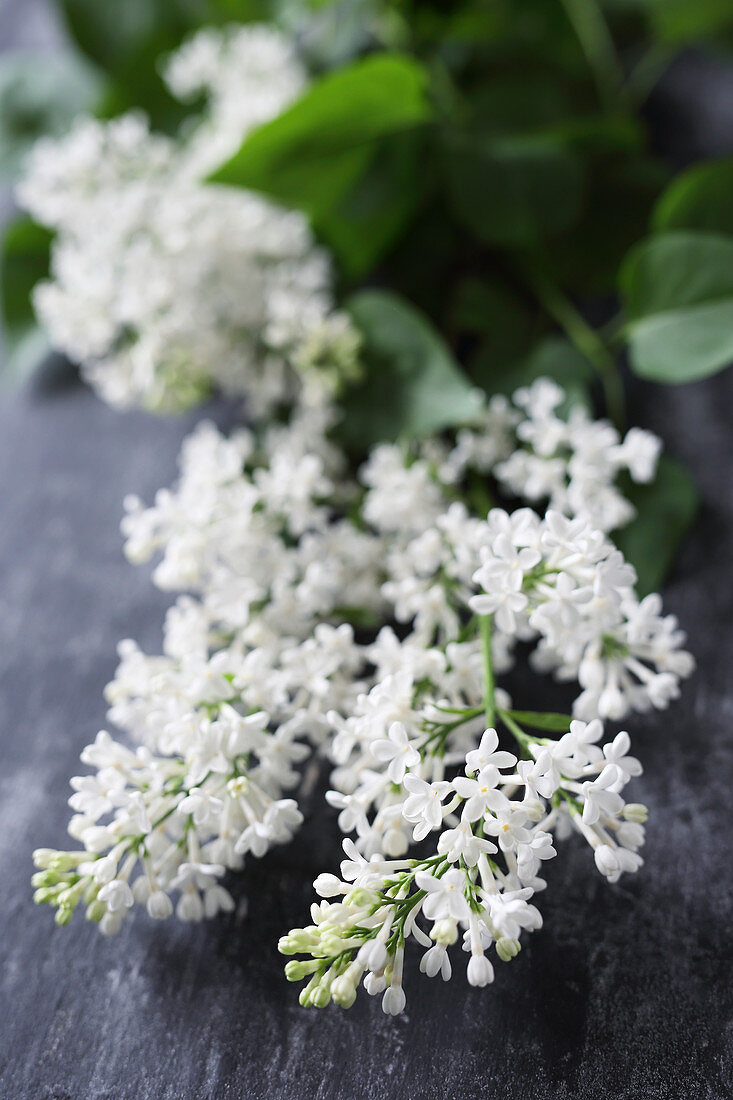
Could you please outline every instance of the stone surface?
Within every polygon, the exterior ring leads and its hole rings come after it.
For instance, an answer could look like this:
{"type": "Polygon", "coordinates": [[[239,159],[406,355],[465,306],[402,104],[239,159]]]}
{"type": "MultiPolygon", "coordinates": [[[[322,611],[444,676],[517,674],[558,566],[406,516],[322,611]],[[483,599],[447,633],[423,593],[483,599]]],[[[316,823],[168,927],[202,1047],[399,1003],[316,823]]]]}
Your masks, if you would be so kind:
{"type": "MultiPolygon", "coordinates": [[[[296,842],[252,864],[232,884],[237,898],[250,897],[249,911],[197,927],[153,923],[141,914],[110,942],[82,920],[57,930],[47,910],[33,908],[29,883],[32,848],[64,843],[69,776],[78,770],[78,752],[105,722],[102,688],[114,671],[117,639],[129,635],[154,651],[167,599],[153,589],[148,572],[124,562],[118,527],[123,495],[133,491],[148,499],[174,476],[176,454],[192,420],[161,420],[109,411],[62,367],[52,365],[0,406],[0,1096],[9,1100],[261,1100],[450,1100],[500,1097],[504,1100],[717,1100],[730,1094],[730,823],[733,619],[733,375],[673,390],[635,385],[631,419],[660,432],[672,454],[689,464],[703,491],[703,507],[664,595],[687,629],[700,669],[671,711],[629,723],[646,774],[635,788],[651,809],[644,869],[610,888],[599,877],[583,844],[570,842],[548,871],[549,889],[540,900],[546,923],[488,990],[471,990],[459,973],[447,987],[409,970],[407,1014],[392,1021],[363,992],[350,1012],[301,1010],[275,949],[277,936],[305,918],[314,874],[339,860],[333,816],[314,794],[311,816],[296,842]]],[[[683,61],[650,110],[675,160],[731,150],[731,69],[710,70],[695,59],[683,61]]],[[[19,24],[5,12],[30,10],[30,0],[0,8],[2,37],[19,24]]],[[[232,422],[233,411],[219,405],[209,410],[221,425],[232,422]]]]}
{"type": "MultiPolygon", "coordinates": [[[[636,786],[651,811],[645,866],[637,876],[610,887],[596,873],[585,845],[569,842],[549,870],[549,888],[540,900],[546,924],[487,990],[471,990],[459,974],[446,986],[410,971],[407,1015],[389,1020],[365,994],[350,1012],[301,1010],[275,949],[277,936],[305,918],[315,872],[338,861],[333,815],[313,798],[314,815],[292,846],[275,850],[234,880],[235,895],[250,897],[249,913],[194,927],[150,922],[142,913],[109,942],[81,919],[59,930],[47,910],[33,908],[29,880],[32,848],[64,842],[68,777],[78,771],[78,753],[105,721],[101,689],[114,670],[116,640],[130,634],[151,650],[158,645],[165,598],[151,587],[148,570],[126,564],[117,527],[124,493],[151,494],[174,475],[176,451],[191,422],[115,414],[63,372],[47,371],[0,407],[0,734],[3,766],[0,793],[0,980],[4,1004],[0,1056],[0,1096],[20,1100],[177,1100],[181,1098],[422,1098],[503,1097],[524,1100],[582,1097],[719,1099],[726,1094],[728,866],[732,639],[733,502],[731,498],[733,375],[679,389],[644,388],[635,395],[634,419],[663,433],[671,452],[689,464],[702,488],[705,504],[666,591],[666,604],[685,624],[701,669],[669,712],[630,723],[647,774],[636,786]]],[[[224,425],[233,412],[216,406],[212,414],[224,425]]]]}

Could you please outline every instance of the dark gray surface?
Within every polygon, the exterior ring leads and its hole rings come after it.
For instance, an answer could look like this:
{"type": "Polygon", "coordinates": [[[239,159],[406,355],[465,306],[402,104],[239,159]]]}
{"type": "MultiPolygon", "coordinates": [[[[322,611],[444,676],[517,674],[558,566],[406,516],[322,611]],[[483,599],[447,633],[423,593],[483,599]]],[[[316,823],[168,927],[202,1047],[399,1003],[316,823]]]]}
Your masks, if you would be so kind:
{"type": "MultiPolygon", "coordinates": [[[[703,489],[704,507],[664,597],[688,630],[700,669],[669,713],[629,723],[647,773],[636,790],[651,808],[645,866],[638,875],[610,888],[600,879],[583,844],[570,843],[549,869],[549,889],[540,900],[546,923],[487,990],[470,990],[459,973],[447,987],[409,970],[407,1014],[392,1021],[363,993],[350,1012],[301,1010],[274,947],[279,934],[306,919],[314,873],[338,861],[334,817],[316,802],[313,815],[294,844],[251,864],[232,889],[250,897],[250,915],[195,927],[155,923],[140,915],[110,942],[79,918],[65,930],[30,902],[31,850],[64,842],[69,776],[78,770],[78,753],[104,722],[102,687],[114,672],[116,641],[130,634],[152,651],[159,643],[162,613],[168,601],[151,587],[148,571],[126,565],[117,528],[125,492],[150,496],[173,477],[177,449],[191,422],[117,415],[62,373],[47,372],[0,406],[0,761],[0,1100],[182,1100],[210,1098],[369,1100],[438,1098],[716,1100],[730,1095],[730,853],[726,848],[731,783],[733,495],[733,375],[675,390],[638,387],[631,418],[662,433],[670,452],[688,463],[703,489]]],[[[731,69],[712,72],[693,57],[682,63],[650,111],[675,160],[731,150],[731,69]]],[[[15,24],[5,11],[40,11],[40,0],[0,4],[0,38],[15,24]]],[[[230,410],[217,409],[220,423],[232,418],[230,410]]]]}
{"type": "Polygon", "coordinates": [[[234,888],[250,896],[250,916],[195,927],[152,923],[142,914],[110,942],[82,920],[57,930],[48,911],[32,907],[28,881],[32,848],[64,841],[68,776],[78,771],[78,752],[104,722],[101,688],[114,670],[116,640],[130,633],[150,648],[158,644],[164,598],[151,587],[147,571],[125,564],[117,531],[121,500],[128,490],[149,496],[173,475],[177,447],[189,423],[113,413],[82,387],[59,379],[38,380],[0,407],[0,727],[3,769],[0,809],[0,970],[4,1005],[0,1062],[0,1096],[9,1100],[174,1100],[204,1097],[274,1098],[497,1097],[545,1100],[564,1097],[722,1098],[726,1093],[726,925],[730,910],[724,837],[729,825],[731,688],[731,567],[733,543],[731,404],[733,375],[685,388],[643,391],[634,418],[664,433],[671,451],[690,465],[702,487],[706,504],[665,597],[687,628],[701,669],[669,713],[630,723],[646,772],[636,791],[652,808],[644,869],[611,888],[597,874],[585,845],[569,843],[550,869],[548,890],[541,900],[546,925],[487,990],[471,990],[459,974],[447,987],[409,970],[407,1014],[392,1021],[364,994],[350,1012],[301,1010],[274,947],[279,934],[306,919],[313,874],[337,860],[334,821],[320,808],[294,844],[250,865],[234,888]]]}

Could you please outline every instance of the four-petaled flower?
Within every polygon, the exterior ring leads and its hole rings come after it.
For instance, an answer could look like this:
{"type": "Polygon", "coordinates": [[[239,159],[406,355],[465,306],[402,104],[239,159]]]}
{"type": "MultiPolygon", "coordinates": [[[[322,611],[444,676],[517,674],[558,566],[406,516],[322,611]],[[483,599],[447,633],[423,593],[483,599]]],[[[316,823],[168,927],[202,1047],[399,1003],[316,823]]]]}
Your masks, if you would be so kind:
{"type": "Polygon", "coordinates": [[[608,764],[594,781],[582,783],[582,797],[584,801],[582,818],[585,824],[591,825],[597,822],[603,813],[614,817],[623,809],[624,801],[620,794],[613,790],[619,779],[619,770],[615,764],[608,764]]]}
{"type": "Polygon", "coordinates": [[[476,821],[489,810],[498,812],[506,809],[509,805],[507,797],[496,789],[501,777],[497,768],[490,764],[481,769],[476,778],[456,777],[453,782],[453,787],[462,798],[466,800],[462,812],[463,820],[470,822],[476,821]]]}
{"type": "Polygon", "coordinates": [[[387,773],[391,781],[396,784],[400,784],[404,780],[406,770],[420,764],[421,757],[415,742],[409,741],[405,725],[400,722],[395,722],[390,725],[388,733],[388,739],[380,739],[374,742],[371,747],[374,756],[381,762],[389,762],[387,773]]]}
{"type": "Polygon", "coordinates": [[[431,830],[436,829],[441,825],[443,812],[442,802],[452,789],[451,783],[443,781],[430,783],[408,772],[403,783],[410,796],[405,800],[402,812],[405,819],[414,825],[413,836],[416,841],[422,840],[431,830]]]}
{"type": "Polygon", "coordinates": [[[415,877],[416,885],[428,894],[422,906],[425,917],[432,921],[444,920],[465,921],[470,917],[470,907],[464,894],[465,882],[465,873],[458,869],[450,869],[438,879],[425,871],[418,871],[415,877]]]}
{"type": "Polygon", "coordinates": [[[500,769],[512,767],[516,764],[517,760],[516,756],[504,750],[496,751],[499,741],[498,736],[495,729],[491,728],[484,731],[480,742],[477,748],[468,752],[466,756],[466,774],[475,773],[490,765],[500,769]]]}

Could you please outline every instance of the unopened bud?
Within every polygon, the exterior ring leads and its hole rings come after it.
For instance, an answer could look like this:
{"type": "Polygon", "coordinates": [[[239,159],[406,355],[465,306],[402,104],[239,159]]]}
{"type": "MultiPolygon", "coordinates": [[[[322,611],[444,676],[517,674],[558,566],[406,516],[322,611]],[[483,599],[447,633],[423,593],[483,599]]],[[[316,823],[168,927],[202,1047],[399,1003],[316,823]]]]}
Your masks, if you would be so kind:
{"type": "Polygon", "coordinates": [[[638,824],[643,824],[647,821],[648,815],[648,809],[644,804],[636,803],[628,803],[623,810],[623,817],[628,821],[638,824]]]}
{"type": "Polygon", "coordinates": [[[518,954],[521,948],[521,944],[518,940],[505,937],[501,937],[496,944],[496,948],[497,954],[502,961],[508,962],[518,954]]]}
{"type": "Polygon", "coordinates": [[[447,946],[456,942],[458,934],[457,922],[449,917],[435,922],[431,931],[430,936],[435,942],[447,946]]]}

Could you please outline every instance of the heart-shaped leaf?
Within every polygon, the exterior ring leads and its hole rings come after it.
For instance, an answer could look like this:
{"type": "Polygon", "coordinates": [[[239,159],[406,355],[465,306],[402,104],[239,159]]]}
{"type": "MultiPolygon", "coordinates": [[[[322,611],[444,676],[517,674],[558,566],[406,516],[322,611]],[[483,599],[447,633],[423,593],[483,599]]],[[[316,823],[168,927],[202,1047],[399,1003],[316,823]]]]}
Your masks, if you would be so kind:
{"type": "Polygon", "coordinates": [[[36,322],[31,299],[32,287],[48,273],[51,234],[28,218],[22,218],[10,225],[3,238],[0,259],[0,289],[2,297],[3,330],[6,348],[6,354],[2,372],[5,378],[23,375],[37,365],[49,349],[48,342],[36,322]]]}
{"type": "Polygon", "coordinates": [[[236,154],[215,172],[211,181],[249,188],[266,194],[287,205],[299,208],[315,219],[328,214],[349,194],[366,170],[383,137],[417,127],[430,119],[432,111],[427,95],[427,73],[416,60],[390,53],[375,54],[319,79],[284,113],[250,133],[236,154]]]}
{"type": "Polygon", "coordinates": [[[365,368],[364,380],[345,395],[341,434],[346,444],[355,449],[365,449],[377,441],[416,437],[470,421],[482,407],[482,398],[463,373],[439,335],[425,316],[399,297],[387,291],[365,290],[353,296],[346,305],[364,340],[362,358],[365,368]]]}
{"type": "Polygon", "coordinates": [[[630,524],[614,533],[613,540],[637,572],[637,592],[641,596],[660,589],[674,560],[679,543],[693,522],[698,506],[698,495],[694,482],[684,466],[667,456],[661,456],[655,480],[650,484],[637,484],[630,481],[624,486],[624,492],[636,509],[637,516],[630,524]]]}
{"type": "Polygon", "coordinates": [[[657,231],[676,229],[697,230],[733,235],[733,158],[696,165],[676,177],[659,199],[652,216],[652,226],[657,231]]]}
{"type": "Polygon", "coordinates": [[[733,239],[708,233],[673,231],[646,240],[632,250],[621,269],[620,285],[629,319],[628,331],[631,365],[639,375],[658,381],[678,383],[696,380],[714,373],[733,361],[733,239]]]}

